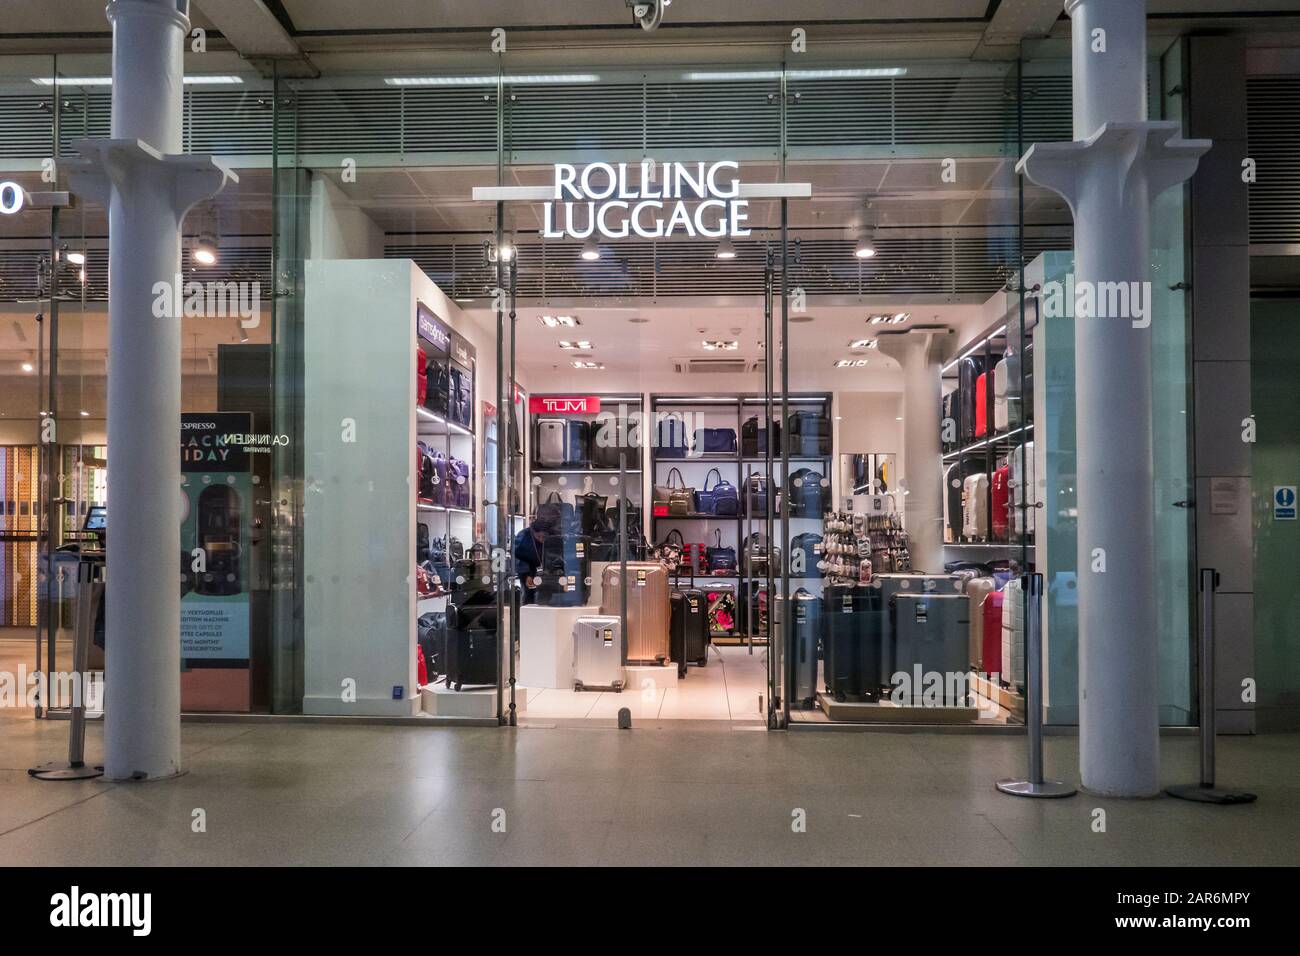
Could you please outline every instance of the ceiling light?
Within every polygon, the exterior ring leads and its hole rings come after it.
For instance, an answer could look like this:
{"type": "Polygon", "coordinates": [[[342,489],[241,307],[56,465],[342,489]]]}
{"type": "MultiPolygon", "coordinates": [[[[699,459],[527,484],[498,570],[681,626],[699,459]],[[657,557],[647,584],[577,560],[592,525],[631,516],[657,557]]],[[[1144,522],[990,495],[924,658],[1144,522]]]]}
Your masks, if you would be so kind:
{"type": "Polygon", "coordinates": [[[889,324],[903,324],[910,316],[910,314],[901,312],[894,315],[888,319],[889,324]]]}
{"type": "Polygon", "coordinates": [[[869,360],[864,358],[859,358],[855,359],[842,359],[838,360],[834,363],[834,367],[839,368],[863,367],[867,365],[869,360]]]}
{"type": "MultiPolygon", "coordinates": [[[[46,87],[57,86],[111,86],[112,76],[59,76],[57,77],[33,77],[32,82],[37,85],[46,87]]],[[[242,84],[244,80],[240,76],[215,74],[205,75],[185,75],[182,82],[186,85],[227,85],[242,84]]]]}
{"type": "Polygon", "coordinates": [[[500,261],[504,262],[508,262],[513,258],[515,250],[509,239],[503,241],[497,250],[497,254],[500,261]]]}
{"type": "Polygon", "coordinates": [[[582,259],[588,261],[595,261],[601,259],[599,246],[594,237],[589,237],[584,243],[581,255],[582,259]]]}
{"type": "Polygon", "coordinates": [[[603,364],[592,361],[577,360],[571,363],[575,369],[594,370],[598,370],[606,368],[603,364]]]}
{"type": "Polygon", "coordinates": [[[715,255],[717,259],[732,259],[736,258],[736,249],[730,237],[724,237],[719,242],[715,255]]]}
{"type": "MultiPolygon", "coordinates": [[[[901,67],[878,67],[873,68],[823,69],[792,69],[785,72],[788,79],[825,79],[891,77],[905,75],[908,69],[901,67]]],[[[686,72],[683,78],[689,81],[714,81],[719,82],[745,80],[767,80],[780,79],[782,74],[778,69],[765,70],[717,71],[686,72]]]]}
{"type": "Polygon", "coordinates": [[[542,315],[538,317],[544,326],[552,328],[559,327],[574,327],[582,324],[577,317],[571,316],[558,316],[542,315]]]}
{"type": "Polygon", "coordinates": [[[701,344],[704,349],[710,351],[719,350],[733,351],[739,349],[739,342],[736,340],[704,340],[701,344]]]}
{"type": "Polygon", "coordinates": [[[600,75],[591,73],[574,73],[570,74],[525,74],[497,76],[492,75],[432,76],[397,76],[384,78],[384,84],[392,86],[461,86],[494,85],[499,81],[512,84],[549,84],[596,83],[600,81],[600,75]]]}
{"type": "Polygon", "coordinates": [[[628,319],[628,322],[632,324],[648,324],[650,321],[650,319],[643,317],[633,317],[628,319]]]}
{"type": "Polygon", "coordinates": [[[216,264],[218,260],[218,251],[217,244],[212,235],[206,233],[201,235],[192,248],[191,254],[194,261],[203,266],[211,266],[216,264]]]}
{"type": "Polygon", "coordinates": [[[874,257],[877,253],[869,234],[865,233],[859,236],[855,249],[854,254],[857,258],[864,259],[874,257]]]}
{"type": "Polygon", "coordinates": [[[858,339],[850,342],[848,347],[855,349],[874,349],[878,347],[878,341],[875,339],[858,339]]]}
{"type": "Polygon", "coordinates": [[[874,243],[875,220],[870,199],[865,199],[862,205],[859,222],[858,235],[854,253],[857,258],[862,259],[870,258],[876,256],[876,249],[874,243]]]}
{"type": "Polygon", "coordinates": [[[22,371],[26,373],[30,373],[34,372],[35,368],[34,364],[30,362],[22,362],[21,367],[22,371]]]}
{"type": "Polygon", "coordinates": [[[69,251],[66,255],[67,261],[72,264],[80,266],[85,264],[86,258],[84,252],[74,251],[69,251]]]}
{"type": "Polygon", "coordinates": [[[591,350],[593,347],[589,341],[583,340],[573,341],[561,340],[558,344],[561,349],[568,350],[577,350],[584,351],[591,350]]]}
{"type": "Polygon", "coordinates": [[[90,413],[89,412],[85,410],[81,410],[79,413],[81,417],[89,417],[90,413]]]}

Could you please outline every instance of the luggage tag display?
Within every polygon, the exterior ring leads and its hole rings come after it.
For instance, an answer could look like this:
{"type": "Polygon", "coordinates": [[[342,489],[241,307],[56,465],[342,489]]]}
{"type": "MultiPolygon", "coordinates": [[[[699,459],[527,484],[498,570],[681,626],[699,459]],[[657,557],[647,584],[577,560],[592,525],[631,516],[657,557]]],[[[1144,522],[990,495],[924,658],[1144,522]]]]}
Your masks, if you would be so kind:
{"type": "Polygon", "coordinates": [[[647,576],[647,572],[644,570],[637,570],[637,586],[643,588],[646,586],[647,576]]]}
{"type": "Polygon", "coordinates": [[[609,647],[613,645],[613,633],[612,628],[607,627],[602,630],[602,637],[604,646],[609,647]]]}

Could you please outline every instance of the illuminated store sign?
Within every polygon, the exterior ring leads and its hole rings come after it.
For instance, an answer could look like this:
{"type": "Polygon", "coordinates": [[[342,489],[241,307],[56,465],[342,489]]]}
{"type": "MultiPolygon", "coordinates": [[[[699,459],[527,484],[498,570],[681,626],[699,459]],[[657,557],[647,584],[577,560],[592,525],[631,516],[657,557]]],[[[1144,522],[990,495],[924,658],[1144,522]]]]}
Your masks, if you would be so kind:
{"type": "Polygon", "coordinates": [[[646,239],[677,236],[716,238],[748,236],[748,200],[739,198],[742,184],[735,177],[739,163],[732,161],[685,163],[644,161],[638,164],[597,162],[580,167],[570,164],[554,165],[554,192],[544,204],[542,237],[587,239],[595,234],[610,239],[626,238],[632,234],[646,239]]]}
{"type": "Polygon", "coordinates": [[[23,208],[25,199],[24,189],[18,184],[12,181],[2,181],[0,185],[0,214],[16,214],[23,208]]]}

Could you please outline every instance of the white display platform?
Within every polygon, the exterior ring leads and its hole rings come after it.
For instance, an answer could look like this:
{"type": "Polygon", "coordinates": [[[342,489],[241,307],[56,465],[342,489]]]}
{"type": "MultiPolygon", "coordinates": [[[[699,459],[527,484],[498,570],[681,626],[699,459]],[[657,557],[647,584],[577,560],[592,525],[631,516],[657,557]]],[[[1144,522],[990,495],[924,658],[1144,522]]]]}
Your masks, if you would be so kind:
{"type": "MultiPolygon", "coordinates": [[[[421,708],[425,714],[442,717],[465,717],[494,719],[496,715],[496,687],[478,688],[458,692],[449,688],[440,680],[420,689],[421,708]]],[[[527,707],[527,694],[516,691],[516,714],[523,714],[527,707]]]]}
{"type": "Polygon", "coordinates": [[[524,605],[520,613],[520,661],[517,683],[528,688],[573,689],[573,626],[579,617],[600,614],[598,606],[558,607],[539,605],[524,605]]]}
{"type": "Polygon", "coordinates": [[[635,692],[650,689],[657,691],[675,690],[679,687],[678,668],[674,662],[663,665],[626,665],[625,670],[626,678],[625,691],[635,692]]]}

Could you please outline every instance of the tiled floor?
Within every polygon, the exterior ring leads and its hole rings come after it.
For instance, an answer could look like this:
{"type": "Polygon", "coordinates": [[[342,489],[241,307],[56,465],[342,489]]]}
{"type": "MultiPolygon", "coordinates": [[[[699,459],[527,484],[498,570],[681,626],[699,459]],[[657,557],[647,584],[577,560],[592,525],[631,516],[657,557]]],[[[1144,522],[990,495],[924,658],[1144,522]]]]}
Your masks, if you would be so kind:
{"type": "Polygon", "coordinates": [[[712,649],[706,666],[690,666],[684,680],[666,679],[668,689],[628,688],[621,692],[576,692],[571,689],[527,689],[526,719],[532,721],[590,719],[610,720],[616,718],[620,708],[627,707],[632,713],[633,719],[763,721],[760,703],[766,693],[766,659],[760,647],[750,654],[748,648],[737,646],[719,646],[712,649]]]}
{"type": "MultiPolygon", "coordinates": [[[[743,727],[720,720],[643,722],[626,731],[597,726],[513,729],[406,726],[184,724],[184,777],[150,784],[44,783],[29,779],[25,768],[60,755],[68,724],[0,715],[0,862],[10,864],[95,865],[166,864],[722,864],[779,866],[949,864],[987,868],[1023,864],[1232,864],[1253,866],[1300,863],[1300,739],[1298,735],[1219,738],[1220,780],[1259,792],[1257,804],[1225,808],[1161,799],[1125,801],[1081,795],[1069,800],[1033,801],[1003,796],[992,783],[1024,770],[1024,740],[1021,736],[736,731],[743,727]],[[193,810],[205,810],[207,832],[192,832],[193,810]],[[792,814],[802,810],[807,832],[792,831],[792,814]],[[1096,808],[1105,810],[1105,831],[1096,830],[1096,808]],[[492,829],[503,811],[507,832],[492,829]]],[[[1162,744],[1165,783],[1195,779],[1197,740],[1170,736],[1162,744]]],[[[1077,740],[1049,736],[1045,754],[1049,772],[1076,780],[1077,740]]],[[[89,727],[89,755],[101,754],[101,725],[89,727]]]]}

